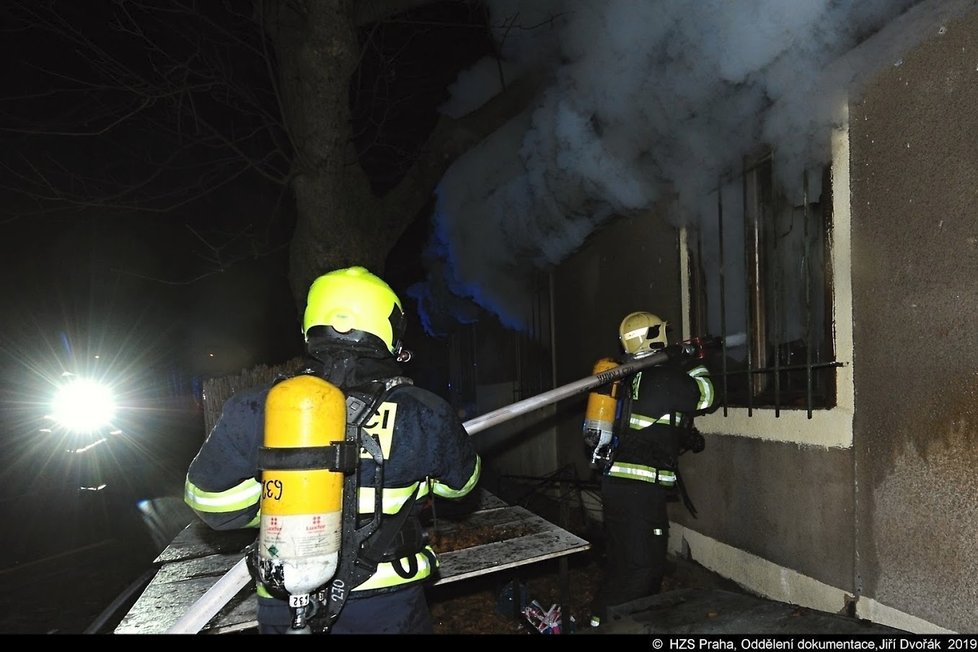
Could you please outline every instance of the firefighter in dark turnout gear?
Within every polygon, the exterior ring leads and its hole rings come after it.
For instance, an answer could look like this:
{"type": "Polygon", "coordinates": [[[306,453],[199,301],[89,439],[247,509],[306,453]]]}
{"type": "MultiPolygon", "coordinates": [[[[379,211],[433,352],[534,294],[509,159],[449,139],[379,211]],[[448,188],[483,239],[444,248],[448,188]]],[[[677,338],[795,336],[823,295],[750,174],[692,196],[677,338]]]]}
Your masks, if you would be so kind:
{"type": "MultiPolygon", "coordinates": [[[[400,376],[397,362],[410,358],[400,342],[405,322],[400,300],[385,282],[360,266],[330,272],[316,279],[309,290],[303,325],[307,351],[313,360],[302,373],[313,373],[347,393],[366,392],[379,385],[389,388],[378,400],[379,406],[362,429],[379,443],[383,456],[382,516],[380,529],[391,542],[375,562],[377,571],[354,587],[329,631],[333,633],[432,633],[431,619],[422,586],[437,568],[437,556],[428,543],[418,516],[422,502],[430,497],[459,498],[471,492],[478,482],[482,463],[450,403],[400,376]]],[[[235,393],[225,404],[222,415],[190,465],[185,484],[185,501],[205,523],[217,530],[257,527],[260,523],[261,473],[258,453],[263,441],[265,400],[273,383],[235,393]]],[[[288,603],[257,580],[259,633],[288,633],[292,619],[288,603]]],[[[376,461],[362,452],[359,464],[358,520],[372,517],[377,487],[370,485],[376,461]]]]}
{"type": "MultiPolygon", "coordinates": [[[[607,616],[607,608],[659,592],[666,569],[669,524],[666,506],[682,488],[678,470],[678,455],[687,450],[702,451],[702,437],[692,427],[692,417],[715,410],[713,386],[707,368],[697,361],[685,358],[678,349],[665,363],[654,365],[621,380],[613,452],[603,465],[602,484],[603,522],[606,539],[605,576],[592,608],[591,626],[599,626],[607,616]]],[[[665,322],[651,312],[634,312],[625,317],[620,325],[619,334],[626,362],[663,350],[669,351],[665,322]]],[[[682,499],[692,511],[692,506],[683,490],[682,499]]]]}

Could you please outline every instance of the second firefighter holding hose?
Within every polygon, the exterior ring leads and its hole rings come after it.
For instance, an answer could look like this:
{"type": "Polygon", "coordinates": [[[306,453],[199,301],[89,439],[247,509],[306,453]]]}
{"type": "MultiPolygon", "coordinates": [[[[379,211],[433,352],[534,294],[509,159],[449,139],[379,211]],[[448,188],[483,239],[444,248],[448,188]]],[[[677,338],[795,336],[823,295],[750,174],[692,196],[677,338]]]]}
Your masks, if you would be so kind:
{"type": "MultiPolygon", "coordinates": [[[[703,439],[692,425],[693,417],[714,410],[714,388],[707,369],[698,358],[690,358],[685,347],[669,347],[665,321],[651,312],[633,312],[623,319],[619,328],[619,339],[625,354],[621,362],[626,363],[657,353],[668,353],[664,362],[646,368],[591,396],[585,421],[585,443],[592,448],[592,465],[600,470],[605,540],[605,576],[592,608],[591,626],[599,626],[607,617],[608,608],[659,592],[666,571],[669,523],[666,504],[680,495],[692,511],[692,506],[684,492],[678,468],[679,455],[688,449],[698,453],[703,447],[703,439]],[[614,407],[614,418],[609,421],[609,412],[614,407]]],[[[603,359],[598,365],[614,365],[610,359],[603,359]]]]}

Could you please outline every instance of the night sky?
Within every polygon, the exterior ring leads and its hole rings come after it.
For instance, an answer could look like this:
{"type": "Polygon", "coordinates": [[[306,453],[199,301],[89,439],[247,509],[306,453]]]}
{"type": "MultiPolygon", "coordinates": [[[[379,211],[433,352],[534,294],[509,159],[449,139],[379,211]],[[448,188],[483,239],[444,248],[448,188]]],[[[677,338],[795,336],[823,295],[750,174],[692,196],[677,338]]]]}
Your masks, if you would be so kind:
{"type": "MultiPolygon", "coordinates": [[[[125,541],[141,525],[138,501],[166,496],[179,501],[184,471],[205,433],[198,400],[202,380],[263,364],[277,364],[302,353],[300,321],[288,281],[288,244],[295,217],[289,188],[272,181],[289,170],[289,158],[271,154],[284,141],[266,67],[255,54],[260,38],[245,17],[225,12],[225,3],[205,3],[206,20],[165,12],[142,13],[138,4],[102,1],[38,3],[26,0],[0,6],[4,89],[0,94],[0,303],[0,479],[11,489],[0,503],[4,520],[20,526],[4,528],[0,587],[8,576],[3,569],[112,536],[125,541]],[[96,377],[116,386],[123,434],[84,464],[67,451],[78,443],[63,432],[45,432],[50,401],[65,372],[96,377]],[[179,100],[195,102],[195,113],[241,149],[233,154],[187,117],[174,121],[173,99],[158,94],[181,85],[197,88],[179,100]],[[169,47],[178,64],[142,47],[132,31],[137,24],[169,47]],[[97,499],[77,487],[109,481],[97,499]],[[225,88],[216,82],[215,64],[234,84],[225,88]],[[242,165],[242,156],[263,162],[256,170],[242,165]],[[142,18],[128,25],[122,7],[142,18]]],[[[458,69],[487,52],[486,16],[462,3],[449,4],[366,31],[362,68],[351,90],[361,161],[380,193],[396,181],[437,119],[437,109],[458,69]]],[[[422,214],[390,256],[385,275],[413,314],[405,288],[424,277],[419,257],[431,230],[429,216],[422,214]]],[[[415,313],[406,344],[418,352],[411,373],[434,384],[443,383],[445,341],[427,339],[415,313]]],[[[154,9],[181,8],[190,3],[158,2],[154,9]]],[[[231,2],[228,6],[247,13],[248,2],[231,2]]],[[[158,551],[150,549],[141,560],[147,564],[158,551]]],[[[141,530],[130,553],[147,537],[141,530]]]]}
{"type": "MultiPolygon", "coordinates": [[[[36,348],[57,355],[64,366],[74,364],[71,358],[96,353],[141,358],[184,375],[214,375],[236,371],[259,362],[278,362],[301,352],[299,321],[287,281],[287,249],[293,221],[290,192],[269,178],[287,172],[289,161],[268,154],[282,137],[267,71],[252,50],[260,43],[250,23],[212,3],[205,18],[234,28],[237,42],[198,18],[132,11],[136,22],[128,25],[114,2],[54,3],[54,13],[24,1],[4,8],[12,28],[3,39],[6,93],[0,104],[4,162],[0,174],[0,192],[5,197],[0,218],[0,254],[3,258],[3,367],[22,366],[27,358],[44,367],[54,361],[33,360],[36,348]],[[224,134],[250,134],[240,147],[266,163],[259,172],[241,171],[240,162],[212,142],[194,144],[194,125],[173,119],[172,107],[162,100],[143,107],[140,97],[108,83],[150,80],[140,94],[186,84],[214,84],[214,70],[203,68],[220,58],[239,93],[247,94],[250,106],[220,90],[186,94],[204,121],[225,125],[224,134]],[[145,51],[130,32],[136,23],[170,47],[173,59],[202,69],[173,82],[179,71],[165,68],[163,57],[145,51]],[[213,39],[211,58],[190,56],[199,39],[213,39]],[[114,63],[97,70],[89,58],[103,56],[114,63]],[[95,92],[79,80],[101,84],[95,92]]],[[[437,108],[459,68],[487,52],[486,27],[473,38],[473,22],[486,19],[460,2],[365,32],[364,62],[351,92],[362,163],[380,193],[396,181],[437,118],[437,108]]],[[[424,214],[391,255],[388,279],[407,301],[404,288],[421,277],[420,251],[431,230],[424,214]]],[[[230,6],[245,12],[249,3],[239,2],[230,6]]],[[[175,9],[186,3],[155,3],[175,9]]]]}

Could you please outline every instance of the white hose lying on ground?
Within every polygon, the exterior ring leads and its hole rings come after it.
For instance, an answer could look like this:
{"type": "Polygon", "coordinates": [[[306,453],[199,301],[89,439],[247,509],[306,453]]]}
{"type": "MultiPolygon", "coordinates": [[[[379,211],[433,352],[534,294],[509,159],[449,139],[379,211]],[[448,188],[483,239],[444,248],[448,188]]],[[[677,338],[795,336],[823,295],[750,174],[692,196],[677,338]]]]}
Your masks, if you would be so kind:
{"type": "Polygon", "coordinates": [[[192,605],[183,616],[174,623],[165,633],[171,634],[197,634],[251,579],[246,557],[242,557],[233,567],[192,605]]]}

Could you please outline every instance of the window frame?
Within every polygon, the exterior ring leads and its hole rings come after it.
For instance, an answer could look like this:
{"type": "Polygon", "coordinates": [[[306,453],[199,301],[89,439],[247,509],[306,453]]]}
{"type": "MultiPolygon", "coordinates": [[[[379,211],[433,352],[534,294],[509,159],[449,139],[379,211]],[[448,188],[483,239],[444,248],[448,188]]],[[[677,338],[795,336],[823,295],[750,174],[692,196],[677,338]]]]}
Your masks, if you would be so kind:
{"type": "MultiPolygon", "coordinates": [[[[831,140],[832,227],[826,239],[826,255],[831,262],[828,274],[831,290],[829,294],[832,344],[835,355],[835,406],[810,411],[762,406],[744,407],[722,407],[711,414],[697,417],[697,426],[702,432],[710,434],[726,434],[772,440],[836,447],[850,447],[852,443],[852,420],[854,409],[854,393],[852,369],[852,335],[851,228],[849,152],[848,123],[832,132],[831,140]]],[[[682,294],[683,338],[704,334],[690,332],[692,320],[690,265],[688,233],[685,227],[680,229],[680,273],[682,294]]]]}

